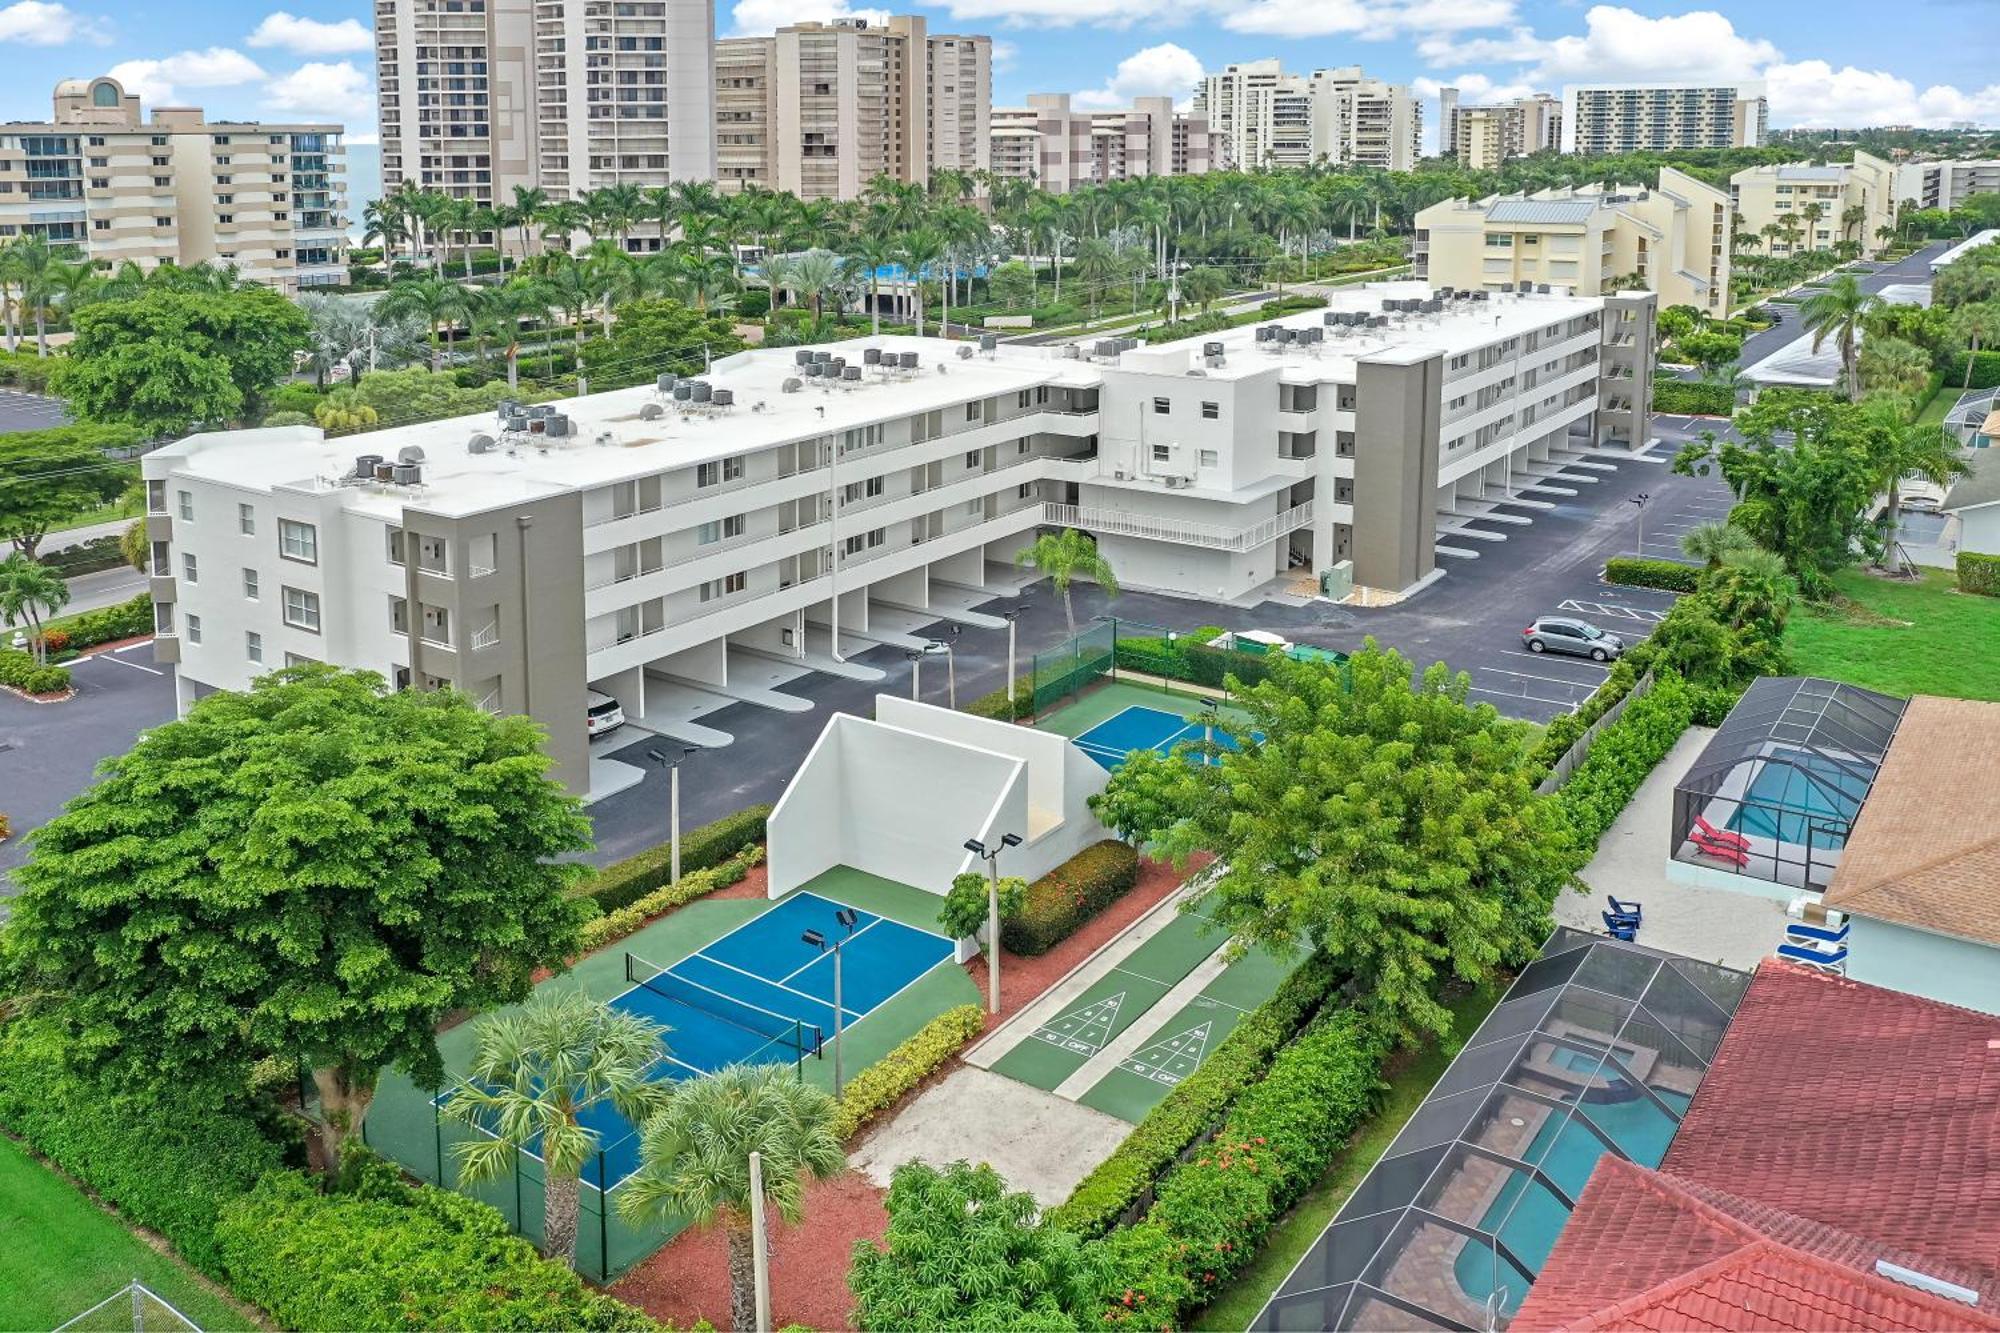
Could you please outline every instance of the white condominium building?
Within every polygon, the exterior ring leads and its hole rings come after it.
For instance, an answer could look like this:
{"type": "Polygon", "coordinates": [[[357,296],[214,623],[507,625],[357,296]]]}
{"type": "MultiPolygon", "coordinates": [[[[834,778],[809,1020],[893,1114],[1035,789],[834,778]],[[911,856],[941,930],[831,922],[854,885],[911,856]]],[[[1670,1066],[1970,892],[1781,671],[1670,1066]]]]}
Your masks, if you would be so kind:
{"type": "Polygon", "coordinates": [[[243,277],[287,290],[346,281],[345,156],[340,125],[205,121],[198,107],[154,107],[150,123],[143,118],[139,98],[108,77],[64,80],[55,90],[50,121],[0,124],[0,238],[34,234],[79,251],[101,269],[131,261],[149,269],[162,262],[235,264],[243,277]]]}
{"type": "Polygon", "coordinates": [[[1204,174],[1213,168],[1211,137],[1204,115],[1175,112],[1170,97],[1138,97],[1130,109],[1073,110],[1069,94],[1035,94],[1025,107],[993,109],[989,169],[999,178],[1032,181],[1050,192],[1065,193],[1077,186],[1147,176],[1204,174]]]}
{"type": "Polygon", "coordinates": [[[1898,194],[1896,166],[1859,150],[1849,165],[1778,164],[1748,168],[1731,175],[1730,196],[1742,231],[1758,235],[1757,247],[1773,257],[1814,250],[1832,250],[1839,241],[1851,241],[1872,252],[1881,244],[1876,232],[1893,224],[1898,194]],[[1786,230],[1769,238],[1761,234],[1772,225],[1786,230]]]}
{"type": "Polygon", "coordinates": [[[1587,154],[1762,146],[1768,131],[1768,101],[1762,81],[1732,83],[1570,86],[1564,90],[1562,151],[1587,154]]]}
{"type": "Polygon", "coordinates": [[[1606,293],[1640,280],[1664,305],[1690,305],[1714,316],[1729,312],[1730,262],[1730,196],[1672,168],[1662,168],[1657,187],[1600,184],[1484,198],[1447,200],[1420,211],[1415,218],[1414,260],[1417,275],[1437,284],[1510,291],[1522,282],[1559,284],[1582,293],[1606,293]]]}
{"type": "Polygon", "coordinates": [[[1453,515],[1536,484],[1577,448],[1645,440],[1654,302],[1650,295],[1450,294],[1400,282],[1340,291],[1332,308],[1149,348],[1116,339],[1063,347],[1002,347],[883,335],[812,349],[755,349],[718,360],[702,378],[333,439],[305,426],[197,434],[145,455],[157,660],[176,665],[181,705],[205,688],[242,688],[261,672],[304,659],[372,669],[401,685],[459,685],[491,709],[532,714],[547,726],[558,777],[580,791],[587,785],[586,690],[612,694],[632,721],[671,732],[690,717],[672,698],[803,706],[764,687],[774,666],[875,680],[881,670],[845,659],[877,644],[907,644],[910,612],[955,616],[984,597],[1039,527],[1088,530],[1128,586],[1231,599],[1349,561],[1358,583],[1403,590],[1433,577],[1438,559],[1480,556],[1450,543],[1453,515]]]}
{"type": "Polygon", "coordinates": [[[490,205],[510,202],[515,187],[542,188],[555,198],[574,198],[608,185],[715,179],[716,163],[712,5],[702,0],[376,0],[376,56],[384,190],[408,183],[490,205]]]}
{"type": "Polygon", "coordinates": [[[1193,103],[1214,134],[1219,156],[1217,165],[1246,170],[1264,167],[1303,167],[1318,163],[1363,165],[1402,171],[1411,170],[1419,155],[1422,109],[1406,85],[1389,84],[1366,76],[1358,66],[1322,69],[1305,76],[1284,73],[1277,59],[1232,64],[1202,80],[1193,103]]]}
{"type": "Polygon", "coordinates": [[[1973,194],[2000,193],[2000,160],[1943,160],[1906,163],[1896,167],[1895,197],[1899,205],[1908,202],[1919,208],[1948,210],[1959,207],[1973,194]]]}
{"type": "Polygon", "coordinates": [[[861,18],[792,24],[767,37],[725,39],[716,45],[719,181],[736,191],[755,184],[788,191],[805,199],[854,199],[878,176],[911,183],[926,183],[933,169],[973,171],[988,167],[991,108],[991,39],[985,36],[931,35],[922,16],[895,16],[878,25],[861,18]]]}
{"type": "Polygon", "coordinates": [[[1494,170],[1511,158],[1559,148],[1561,141],[1561,101],[1548,94],[1536,94],[1507,102],[1485,105],[1460,105],[1458,88],[1446,87],[1440,90],[1440,154],[1453,157],[1470,170],[1494,170]]]}

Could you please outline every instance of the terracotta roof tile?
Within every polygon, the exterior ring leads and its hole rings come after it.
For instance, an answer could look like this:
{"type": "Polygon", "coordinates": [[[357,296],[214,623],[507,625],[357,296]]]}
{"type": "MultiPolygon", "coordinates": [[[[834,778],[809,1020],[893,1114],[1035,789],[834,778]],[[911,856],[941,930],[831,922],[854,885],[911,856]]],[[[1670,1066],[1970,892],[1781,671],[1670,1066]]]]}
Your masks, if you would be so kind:
{"type": "Polygon", "coordinates": [[[2000,703],[1918,696],[1911,699],[1850,834],[1825,896],[1826,904],[1864,916],[1934,930],[2000,945],[2000,703]]]}

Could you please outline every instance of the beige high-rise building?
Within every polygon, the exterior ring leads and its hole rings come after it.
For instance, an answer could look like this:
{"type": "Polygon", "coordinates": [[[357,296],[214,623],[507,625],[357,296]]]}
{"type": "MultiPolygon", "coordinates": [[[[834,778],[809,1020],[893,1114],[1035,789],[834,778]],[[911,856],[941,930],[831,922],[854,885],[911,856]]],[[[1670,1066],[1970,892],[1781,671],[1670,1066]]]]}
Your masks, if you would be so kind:
{"type": "Polygon", "coordinates": [[[556,198],[574,198],[608,185],[714,180],[716,170],[713,10],[704,0],[376,0],[376,35],[383,188],[391,191],[406,182],[489,205],[507,203],[516,187],[541,188],[556,198]]]}
{"type": "Polygon", "coordinates": [[[1976,193],[2000,193],[2000,160],[1945,160],[1903,163],[1896,168],[1896,197],[1899,204],[1907,202],[1919,208],[1948,210],[1962,206],[1967,198],[1976,193]]]}
{"type": "Polygon", "coordinates": [[[1081,185],[1148,176],[1205,174],[1212,166],[1211,134],[1201,114],[1176,113],[1169,97],[1141,97],[1128,109],[1073,110],[1069,94],[1032,94],[1028,106],[993,110],[990,155],[992,173],[1001,178],[1033,181],[1046,190],[1061,194],[1081,185]]]}
{"type": "Polygon", "coordinates": [[[1460,105],[1458,88],[1446,87],[1440,90],[1440,155],[1454,157],[1471,170],[1495,170],[1510,158],[1558,148],[1561,141],[1561,102],[1551,95],[1540,93],[1506,102],[1483,105],[1460,105]]]}
{"type": "Polygon", "coordinates": [[[286,289],[345,282],[345,166],[339,124],[208,122],[197,107],[155,107],[147,122],[138,98],[109,77],[65,80],[55,87],[51,120],[0,125],[0,238],[35,234],[58,246],[73,246],[101,269],[132,261],[147,269],[168,261],[187,266],[211,261],[236,265],[243,277],[286,289]]]}
{"type": "Polygon", "coordinates": [[[1731,175],[1730,193],[1741,231],[1758,235],[1757,249],[1775,257],[1816,250],[1832,250],[1841,240],[1857,242],[1865,252],[1879,248],[1878,228],[1893,225],[1898,195],[1896,166],[1859,150],[1850,165],[1777,164],[1748,168],[1731,175]],[[1761,233],[1769,226],[1790,228],[1768,239],[1761,233]]]}
{"type": "Polygon", "coordinates": [[[991,38],[929,32],[922,16],[894,16],[880,26],[855,18],[780,27],[771,37],[725,39],[716,46],[719,134],[729,136],[718,177],[725,188],[740,190],[753,182],[807,198],[853,199],[879,176],[921,185],[935,169],[975,171],[988,166],[991,113],[991,38]]]}
{"type": "Polygon", "coordinates": [[[1572,86],[1565,89],[1562,117],[1562,151],[1587,154],[1762,146],[1768,131],[1768,101],[1763,81],[1736,83],[1572,86]]]}
{"type": "Polygon", "coordinates": [[[1320,69],[1308,75],[1286,74],[1277,59],[1232,64],[1205,78],[1195,94],[1194,109],[1205,117],[1222,152],[1217,164],[1239,169],[1301,167],[1318,163],[1362,165],[1409,171],[1418,159],[1422,109],[1408,87],[1370,78],[1357,66],[1320,69]]]}
{"type": "Polygon", "coordinates": [[[1663,166],[1657,187],[1592,185],[1438,203],[1416,214],[1415,275],[1439,286],[1476,290],[1537,290],[1544,284],[1591,296],[1618,291],[1636,280],[1658,295],[1660,306],[1690,305],[1715,316],[1729,312],[1729,195],[1672,168],[1663,166]]]}

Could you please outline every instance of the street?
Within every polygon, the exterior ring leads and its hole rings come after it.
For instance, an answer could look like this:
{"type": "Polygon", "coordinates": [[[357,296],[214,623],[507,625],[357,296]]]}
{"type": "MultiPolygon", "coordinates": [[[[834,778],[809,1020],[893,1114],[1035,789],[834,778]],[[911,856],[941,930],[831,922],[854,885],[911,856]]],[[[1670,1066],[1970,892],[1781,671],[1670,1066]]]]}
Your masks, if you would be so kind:
{"type": "Polygon", "coordinates": [[[0,434],[5,434],[45,429],[64,424],[67,419],[67,406],[61,400],[11,389],[0,389],[0,434]]]}
{"type": "MultiPolygon", "coordinates": [[[[1864,291],[1875,293],[1890,285],[1901,284],[1928,284],[1931,279],[1928,262],[1953,245],[1953,241],[1937,241],[1925,246],[1906,258],[1862,274],[1859,280],[1864,291]]],[[[1753,334],[1745,339],[1738,361],[1739,367],[1753,366],[1799,338],[1805,331],[1799,323],[1795,306],[1773,305],[1765,298],[1765,308],[1782,317],[1771,328],[1753,334]]]]}

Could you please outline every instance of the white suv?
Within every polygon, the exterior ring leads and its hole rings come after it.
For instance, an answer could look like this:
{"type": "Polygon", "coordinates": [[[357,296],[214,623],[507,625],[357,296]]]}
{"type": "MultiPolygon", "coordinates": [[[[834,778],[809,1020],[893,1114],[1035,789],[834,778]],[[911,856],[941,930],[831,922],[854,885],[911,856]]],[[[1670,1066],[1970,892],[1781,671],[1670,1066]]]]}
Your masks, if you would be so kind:
{"type": "Polygon", "coordinates": [[[587,691],[587,734],[591,739],[608,734],[623,725],[625,720],[620,703],[617,699],[597,691],[587,691]]]}

